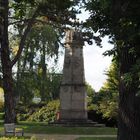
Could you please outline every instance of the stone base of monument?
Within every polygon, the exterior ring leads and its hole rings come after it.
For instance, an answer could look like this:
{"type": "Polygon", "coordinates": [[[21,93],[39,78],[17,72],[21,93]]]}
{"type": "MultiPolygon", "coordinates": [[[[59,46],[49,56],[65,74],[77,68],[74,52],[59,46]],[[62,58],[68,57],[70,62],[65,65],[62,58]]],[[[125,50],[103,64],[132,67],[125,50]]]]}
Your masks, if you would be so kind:
{"type": "Polygon", "coordinates": [[[103,124],[99,124],[96,122],[90,121],[92,120],[88,120],[74,119],[66,120],[62,119],[64,120],[60,119],[62,120],[58,120],[52,123],[49,123],[49,125],[58,126],[63,126],[78,127],[102,127],[106,125],[103,124]]]}

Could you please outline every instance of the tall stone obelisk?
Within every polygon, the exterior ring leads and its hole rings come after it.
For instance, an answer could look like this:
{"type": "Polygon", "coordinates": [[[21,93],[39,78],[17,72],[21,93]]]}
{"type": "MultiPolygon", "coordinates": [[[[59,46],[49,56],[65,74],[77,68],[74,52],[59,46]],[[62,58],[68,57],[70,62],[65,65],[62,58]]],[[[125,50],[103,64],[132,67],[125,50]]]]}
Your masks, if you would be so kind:
{"type": "Polygon", "coordinates": [[[87,107],[86,98],[85,81],[84,68],[83,51],[83,47],[84,43],[82,35],[80,32],[72,30],[68,30],[66,34],[65,51],[64,63],[63,72],[63,76],[62,83],[60,89],[60,121],[81,121],[86,121],[87,119],[87,107]]]}

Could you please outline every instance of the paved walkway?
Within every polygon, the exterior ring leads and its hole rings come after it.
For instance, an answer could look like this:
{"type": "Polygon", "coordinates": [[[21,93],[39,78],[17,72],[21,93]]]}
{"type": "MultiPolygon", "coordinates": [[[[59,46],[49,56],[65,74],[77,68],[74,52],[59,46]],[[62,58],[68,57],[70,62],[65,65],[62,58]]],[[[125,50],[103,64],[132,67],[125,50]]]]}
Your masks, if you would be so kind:
{"type": "Polygon", "coordinates": [[[64,135],[50,134],[34,134],[26,133],[25,136],[34,136],[38,139],[36,140],[75,140],[76,138],[83,137],[116,137],[116,135],[64,135]]]}

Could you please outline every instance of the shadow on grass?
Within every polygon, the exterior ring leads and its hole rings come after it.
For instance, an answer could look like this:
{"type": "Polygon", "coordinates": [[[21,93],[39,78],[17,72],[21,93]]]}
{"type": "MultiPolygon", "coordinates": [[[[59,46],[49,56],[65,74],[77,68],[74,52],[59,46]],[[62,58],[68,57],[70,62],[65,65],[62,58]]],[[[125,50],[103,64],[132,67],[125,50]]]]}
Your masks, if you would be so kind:
{"type": "Polygon", "coordinates": [[[117,138],[112,138],[108,137],[102,138],[88,137],[81,137],[76,139],[77,140],[117,140],[117,138]]]}

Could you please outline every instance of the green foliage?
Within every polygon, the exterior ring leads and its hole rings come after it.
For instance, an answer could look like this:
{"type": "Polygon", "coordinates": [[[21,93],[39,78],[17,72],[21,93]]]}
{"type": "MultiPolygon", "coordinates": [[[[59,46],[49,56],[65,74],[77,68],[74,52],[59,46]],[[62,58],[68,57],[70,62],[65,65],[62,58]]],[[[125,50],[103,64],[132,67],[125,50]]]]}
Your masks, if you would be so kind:
{"type": "Polygon", "coordinates": [[[87,104],[88,110],[96,110],[97,106],[95,104],[96,101],[94,97],[96,96],[96,92],[95,91],[91,86],[91,84],[90,86],[87,82],[86,84],[86,88],[87,96],[87,104]]]}
{"type": "Polygon", "coordinates": [[[139,30],[136,30],[137,28],[139,29],[139,20],[138,18],[140,15],[139,11],[140,5],[139,1],[137,4],[135,1],[127,0],[129,1],[117,1],[111,0],[113,1],[107,0],[96,0],[92,1],[89,0],[85,1],[84,1],[86,6],[85,7],[90,11],[91,15],[87,22],[88,25],[93,28],[93,31],[97,32],[97,31],[99,32],[101,36],[108,35],[112,36],[115,35],[114,37],[118,39],[118,36],[120,36],[123,42],[127,40],[127,41],[131,41],[136,39],[136,36],[139,36],[139,30]],[[123,8],[119,5],[123,5],[124,6],[123,8]]]}
{"type": "Polygon", "coordinates": [[[17,116],[17,121],[26,121],[29,117],[30,116],[27,112],[27,114],[26,114],[21,113],[17,114],[16,118],[17,116]]]}
{"type": "Polygon", "coordinates": [[[53,73],[52,73],[50,78],[49,91],[51,94],[52,100],[60,99],[59,98],[59,96],[60,86],[62,78],[62,74],[57,73],[59,74],[53,73]]]}
{"type": "Polygon", "coordinates": [[[24,73],[25,72],[21,73],[20,74],[17,81],[16,80],[15,88],[15,92],[17,97],[19,97],[20,101],[22,101],[25,105],[30,104],[34,96],[35,89],[36,85],[35,85],[36,83],[34,82],[36,77],[35,78],[35,74],[33,73],[26,72],[24,73]]]}
{"type": "Polygon", "coordinates": [[[4,110],[4,104],[3,100],[0,100],[0,112],[4,110]]]}
{"type": "Polygon", "coordinates": [[[95,92],[92,87],[88,84],[86,86],[87,91],[87,95],[88,111],[92,111],[93,110],[100,114],[102,114],[104,118],[112,119],[116,119],[118,114],[118,81],[117,66],[115,62],[110,66],[110,67],[109,71],[105,74],[109,77],[108,78],[106,82],[103,86],[98,93],[95,92]]]}
{"type": "Polygon", "coordinates": [[[25,104],[21,102],[19,103],[18,104],[16,107],[17,121],[26,121],[33,113],[38,111],[39,110],[44,106],[46,106],[46,103],[41,102],[38,104],[35,103],[25,104]]]}
{"type": "Polygon", "coordinates": [[[53,122],[55,121],[57,116],[56,117],[58,110],[59,112],[59,106],[60,104],[58,100],[53,100],[55,101],[50,101],[47,105],[43,107],[39,110],[33,113],[28,119],[28,121],[43,122],[44,122],[48,123],[53,122]]]}
{"type": "MultiPolygon", "coordinates": [[[[59,30],[62,33],[61,27],[67,26],[69,22],[71,25],[71,19],[75,18],[76,11],[77,11],[74,6],[79,0],[74,1],[68,0],[60,1],[62,0],[56,1],[58,2],[54,1],[46,0],[47,1],[41,0],[32,0],[34,1],[28,0],[2,0],[1,3],[1,15],[0,21],[2,19],[3,24],[1,24],[0,31],[1,37],[0,35],[1,55],[2,65],[4,92],[5,90],[7,96],[5,96],[5,111],[7,112],[5,117],[7,122],[14,122],[15,120],[14,116],[15,118],[14,101],[14,92],[13,87],[14,83],[12,78],[14,77],[17,82],[16,84],[18,93],[17,95],[22,98],[22,95],[20,96],[20,93],[21,90],[23,95],[29,94],[29,99],[26,95],[24,98],[24,103],[29,102],[33,96],[33,92],[32,88],[25,89],[26,85],[27,87],[28,82],[31,87],[35,87],[31,84],[33,83],[31,78],[30,78],[25,82],[24,80],[24,87],[20,86],[17,86],[18,84],[19,76],[18,78],[20,72],[28,72],[24,69],[25,71],[22,71],[23,69],[19,69],[19,67],[17,68],[19,73],[12,75],[12,69],[15,64],[22,54],[24,49],[27,50],[29,49],[32,53],[29,54],[22,63],[23,68],[27,67],[29,69],[27,70],[32,70],[36,66],[32,64],[34,59],[33,55],[35,51],[38,52],[38,50],[33,51],[34,47],[32,43],[31,46],[26,45],[26,41],[28,37],[28,35],[31,30],[33,26],[41,25],[43,25],[47,24],[53,27],[55,32],[59,30]],[[10,33],[10,31],[12,35],[17,37],[19,42],[17,46],[17,53],[13,56],[12,57],[11,49],[9,46],[9,37],[8,33],[10,33]],[[11,81],[7,84],[4,84],[8,82],[9,81],[11,81]],[[26,60],[30,60],[26,62],[26,60]],[[45,17],[45,19],[42,18],[45,17]],[[21,89],[19,88],[22,87],[21,89]]],[[[50,44],[46,41],[52,48],[49,49],[48,52],[54,50],[54,44],[58,47],[58,43],[55,39],[52,46],[52,41],[50,44]]],[[[43,50],[46,43],[44,46],[44,42],[40,42],[38,46],[43,46],[43,50]]],[[[36,41],[35,37],[31,42],[36,41]]],[[[39,53],[42,54],[42,51],[39,53]]],[[[38,35],[41,33],[37,33],[38,35]]],[[[42,57],[41,55],[41,59],[43,59],[42,57]]],[[[36,59],[38,58],[37,56],[36,59]]]]}
{"type": "Polygon", "coordinates": [[[4,120],[4,112],[0,112],[0,120],[4,120]]]}
{"type": "Polygon", "coordinates": [[[17,117],[17,121],[24,121],[28,119],[30,114],[30,110],[29,109],[26,105],[20,104],[19,103],[16,107],[16,112],[17,116],[15,117],[17,117]]]}
{"type": "Polygon", "coordinates": [[[86,84],[86,88],[87,96],[91,97],[94,96],[95,92],[95,91],[92,87],[92,86],[87,83],[86,84]]]}
{"type": "Polygon", "coordinates": [[[60,30],[54,30],[54,28],[53,27],[49,25],[46,25],[39,23],[35,25],[31,30],[31,31],[28,36],[30,38],[28,39],[27,40],[26,46],[30,48],[31,49],[28,49],[28,54],[34,53],[33,54],[33,56],[31,57],[35,58],[37,54],[36,50],[37,51],[39,51],[38,54],[39,52],[43,54],[41,54],[39,55],[44,55],[46,54],[47,56],[48,58],[53,56],[58,55],[59,43],[59,39],[61,36],[60,32],[58,31],[60,30]],[[34,46],[34,49],[33,49],[30,47],[34,46]],[[44,48],[45,53],[45,54],[44,54],[43,50],[44,48]]]}
{"type": "Polygon", "coordinates": [[[47,76],[43,75],[42,76],[42,72],[40,73],[38,73],[37,78],[37,82],[36,80],[37,86],[38,87],[36,87],[39,92],[39,96],[40,96],[42,101],[48,101],[55,100],[59,98],[59,90],[62,77],[62,74],[54,72],[50,72],[49,74],[49,70],[46,75],[47,76]]]}
{"type": "MultiPolygon", "coordinates": [[[[90,16],[88,20],[86,21],[85,26],[90,28],[91,29],[92,27],[93,32],[97,32],[100,39],[105,36],[109,36],[109,42],[113,44],[114,44],[114,48],[111,50],[106,52],[105,54],[107,55],[111,55],[115,56],[115,59],[119,62],[120,72],[120,79],[125,87],[124,90],[129,88],[129,89],[133,88],[132,89],[134,93],[134,89],[139,92],[139,84],[140,80],[138,80],[139,70],[136,69],[140,66],[137,62],[138,59],[139,61],[140,53],[140,46],[139,48],[140,40],[140,30],[139,21],[140,11],[139,13],[140,6],[140,2],[138,2],[130,0],[125,1],[117,0],[93,0],[95,1],[87,0],[82,0],[85,4],[85,8],[90,11],[90,16]],[[133,64],[131,61],[129,60],[133,60],[133,64]],[[135,66],[135,70],[133,69],[135,66]]],[[[125,93],[127,92],[125,91],[119,91],[125,93]]]]}
{"type": "Polygon", "coordinates": [[[60,35],[59,31],[54,29],[52,26],[39,23],[35,25],[34,25],[31,30],[26,41],[25,48],[22,53],[21,58],[18,62],[17,79],[15,87],[15,91],[17,94],[17,96],[20,96],[20,100],[24,102],[25,104],[29,104],[33,97],[37,95],[39,97],[41,97],[41,100],[44,101],[52,100],[57,98],[59,93],[60,78],[59,74],[57,75],[54,70],[50,75],[50,69],[47,69],[48,63],[50,63],[50,59],[51,59],[51,63],[54,63],[54,67],[56,68],[57,61],[58,57],[59,41],[61,35],[60,35]]]}
{"type": "Polygon", "coordinates": [[[130,73],[126,73],[122,76],[124,77],[121,77],[125,83],[127,85],[125,86],[130,86],[132,82],[132,74],[130,73]]]}
{"type": "Polygon", "coordinates": [[[15,92],[17,97],[20,97],[20,101],[24,102],[26,104],[30,104],[32,101],[33,97],[41,97],[41,100],[43,97],[43,101],[47,101],[57,99],[59,98],[59,92],[60,84],[62,76],[62,74],[56,73],[55,72],[51,73],[47,72],[47,74],[46,75],[42,75],[42,71],[41,71],[37,73],[35,72],[28,72],[24,73],[24,72],[19,74],[18,79],[16,82],[15,88],[15,92]]]}
{"type": "MultiPolygon", "coordinates": [[[[118,113],[118,102],[115,100],[119,97],[114,96],[111,98],[107,97],[103,97],[103,98],[100,102],[99,100],[99,105],[98,112],[103,114],[104,119],[105,118],[112,119],[110,118],[115,119],[117,119],[118,113]]],[[[105,94],[104,96],[106,96],[105,94]]]]}
{"type": "Polygon", "coordinates": [[[100,90],[98,94],[99,97],[100,95],[100,100],[98,102],[98,112],[103,114],[103,117],[108,118],[114,118],[116,119],[118,115],[118,95],[119,91],[118,90],[119,82],[118,69],[118,65],[116,61],[114,61],[110,67],[109,71],[106,74],[108,77],[106,82],[100,90]]]}

